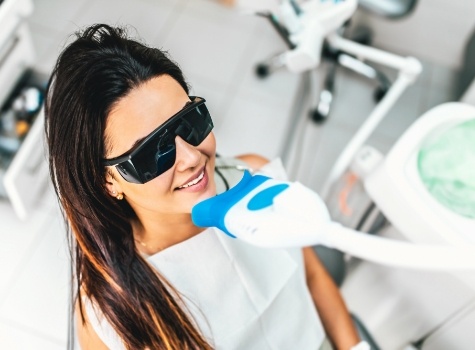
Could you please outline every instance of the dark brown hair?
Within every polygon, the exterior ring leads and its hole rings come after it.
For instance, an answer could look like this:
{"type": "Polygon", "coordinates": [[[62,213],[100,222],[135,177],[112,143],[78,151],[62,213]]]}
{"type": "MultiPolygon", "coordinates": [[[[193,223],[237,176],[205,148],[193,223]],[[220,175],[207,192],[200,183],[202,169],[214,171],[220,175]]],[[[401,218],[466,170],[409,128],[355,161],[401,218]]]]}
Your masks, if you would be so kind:
{"type": "Polygon", "coordinates": [[[98,24],[77,33],[74,41],[67,46],[59,56],[48,84],[45,111],[45,129],[49,153],[50,175],[67,223],[74,264],[75,288],[83,322],[84,318],[81,296],[82,292],[97,306],[121,338],[127,349],[211,349],[186,311],[177,292],[142,258],[135,245],[130,221],[136,215],[126,201],[117,201],[107,194],[105,183],[105,168],[102,163],[105,153],[104,131],[107,117],[113,105],[132,90],[154,77],[168,75],[175,79],[188,94],[188,88],[180,68],[161,50],[148,47],[135,40],[128,38],[124,29],[98,24]]]}

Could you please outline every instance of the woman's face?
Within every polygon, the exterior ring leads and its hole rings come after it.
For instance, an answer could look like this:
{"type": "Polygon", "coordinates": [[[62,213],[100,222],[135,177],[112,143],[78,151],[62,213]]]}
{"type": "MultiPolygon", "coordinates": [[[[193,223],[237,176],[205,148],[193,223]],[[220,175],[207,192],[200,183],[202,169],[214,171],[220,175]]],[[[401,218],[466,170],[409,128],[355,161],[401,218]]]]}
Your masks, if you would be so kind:
{"type": "MultiPolygon", "coordinates": [[[[139,216],[143,214],[167,214],[190,213],[193,206],[199,201],[210,197],[216,194],[214,178],[215,148],[215,136],[211,132],[202,143],[196,147],[187,143],[177,135],[175,139],[176,149],[176,161],[172,168],[145,184],[138,184],[130,183],[123,179],[114,166],[108,168],[114,176],[107,175],[106,181],[109,192],[114,196],[113,192],[123,193],[125,198],[139,216]]],[[[107,158],[112,158],[120,155],[131,149],[138,139],[142,139],[184,107],[190,100],[183,88],[171,76],[163,75],[152,79],[131,91],[127,96],[118,101],[109,114],[106,123],[105,135],[108,151],[107,158]]]]}

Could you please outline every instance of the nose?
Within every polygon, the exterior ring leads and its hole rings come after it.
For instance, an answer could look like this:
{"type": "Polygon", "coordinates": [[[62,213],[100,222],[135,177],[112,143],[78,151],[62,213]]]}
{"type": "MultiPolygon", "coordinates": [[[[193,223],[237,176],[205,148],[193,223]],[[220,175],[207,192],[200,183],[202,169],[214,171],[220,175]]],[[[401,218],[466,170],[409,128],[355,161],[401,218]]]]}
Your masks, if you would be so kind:
{"type": "Polygon", "coordinates": [[[176,160],[175,164],[176,170],[180,171],[184,171],[190,168],[196,167],[200,165],[201,153],[199,150],[185,141],[179,136],[175,136],[176,154],[176,160]]]}

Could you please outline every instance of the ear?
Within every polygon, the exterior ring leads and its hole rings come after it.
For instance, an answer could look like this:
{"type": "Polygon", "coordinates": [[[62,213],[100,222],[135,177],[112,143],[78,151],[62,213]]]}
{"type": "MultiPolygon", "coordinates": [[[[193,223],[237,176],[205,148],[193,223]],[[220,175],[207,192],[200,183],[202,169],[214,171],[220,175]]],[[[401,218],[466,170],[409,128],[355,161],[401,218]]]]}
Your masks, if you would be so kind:
{"type": "Polygon", "coordinates": [[[116,179],[116,177],[121,175],[119,175],[114,173],[114,170],[107,168],[105,174],[105,185],[108,192],[112,197],[116,197],[118,194],[123,193],[120,184],[116,179]]]}

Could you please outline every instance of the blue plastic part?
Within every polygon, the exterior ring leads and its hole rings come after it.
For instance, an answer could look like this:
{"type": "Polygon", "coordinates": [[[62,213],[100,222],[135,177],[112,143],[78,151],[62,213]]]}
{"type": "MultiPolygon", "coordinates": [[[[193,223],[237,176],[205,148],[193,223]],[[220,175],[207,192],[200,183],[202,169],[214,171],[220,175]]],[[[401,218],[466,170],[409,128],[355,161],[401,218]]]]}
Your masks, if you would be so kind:
{"type": "Polygon", "coordinates": [[[236,239],[236,237],[229,232],[226,227],[224,221],[227,212],[238,202],[251,191],[264,182],[270,179],[269,177],[258,175],[253,176],[246,170],[241,181],[229,190],[221,194],[203,201],[197,204],[192,209],[191,216],[194,224],[199,227],[216,227],[220,229],[230,236],[236,239]]]}
{"type": "Polygon", "coordinates": [[[254,211],[263,209],[272,205],[273,204],[273,200],[276,196],[289,187],[289,184],[279,184],[270,187],[256,194],[249,202],[247,206],[248,209],[254,211]]]}

